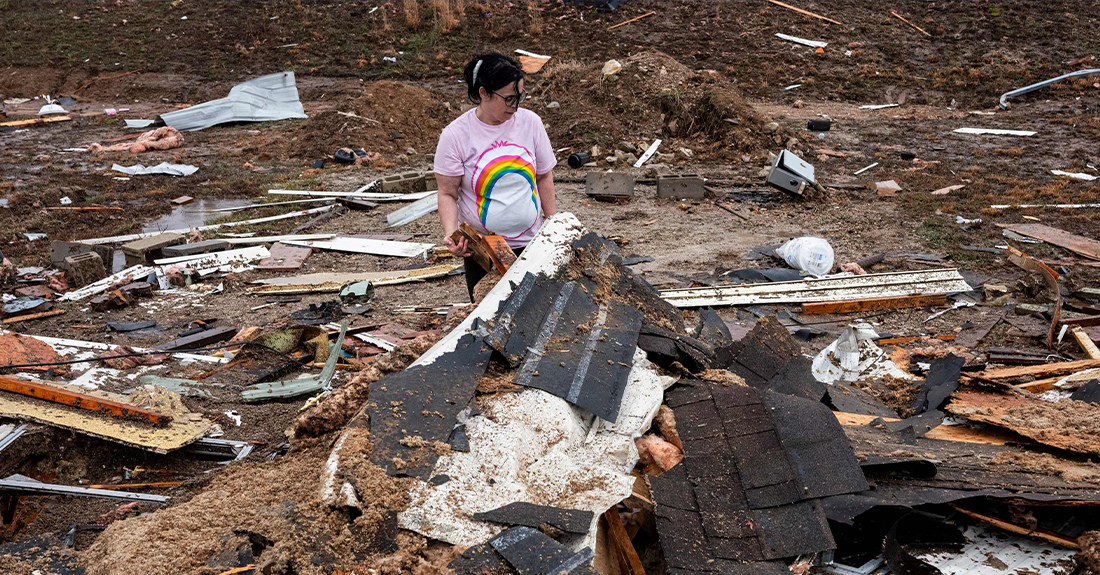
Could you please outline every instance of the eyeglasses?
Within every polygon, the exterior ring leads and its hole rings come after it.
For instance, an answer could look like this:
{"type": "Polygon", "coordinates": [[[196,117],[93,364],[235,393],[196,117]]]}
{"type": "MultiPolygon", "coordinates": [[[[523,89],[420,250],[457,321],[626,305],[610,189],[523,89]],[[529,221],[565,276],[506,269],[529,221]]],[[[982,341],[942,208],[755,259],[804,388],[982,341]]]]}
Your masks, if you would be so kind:
{"type": "Polygon", "coordinates": [[[514,95],[508,96],[502,95],[495,91],[491,91],[491,93],[503,98],[507,107],[517,108],[526,99],[529,93],[525,90],[514,95]]]}

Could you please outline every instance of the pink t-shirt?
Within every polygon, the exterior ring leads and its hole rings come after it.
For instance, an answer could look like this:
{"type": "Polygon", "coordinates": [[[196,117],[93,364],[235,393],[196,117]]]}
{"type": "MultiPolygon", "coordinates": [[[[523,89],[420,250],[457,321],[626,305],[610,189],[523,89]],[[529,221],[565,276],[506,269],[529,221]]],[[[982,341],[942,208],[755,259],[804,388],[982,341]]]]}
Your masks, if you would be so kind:
{"type": "Polygon", "coordinates": [[[441,134],[435,154],[434,171],[442,176],[462,176],[458,204],[459,218],[475,227],[480,232],[502,235],[511,247],[525,247],[542,226],[541,204],[535,181],[536,176],[550,172],[557,162],[540,116],[522,107],[508,120],[499,125],[489,125],[478,119],[475,108],[464,113],[447,126],[441,134]]]}

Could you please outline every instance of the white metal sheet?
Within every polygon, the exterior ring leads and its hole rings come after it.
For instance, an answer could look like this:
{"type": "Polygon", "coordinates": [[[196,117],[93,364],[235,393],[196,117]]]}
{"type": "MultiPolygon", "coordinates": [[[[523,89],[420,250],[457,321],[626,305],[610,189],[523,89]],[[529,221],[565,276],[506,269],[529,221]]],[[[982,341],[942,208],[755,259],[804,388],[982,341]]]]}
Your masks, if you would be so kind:
{"type": "Polygon", "coordinates": [[[426,243],[404,242],[348,237],[336,237],[331,240],[301,241],[285,241],[284,244],[327,250],[385,256],[404,257],[415,257],[434,247],[434,244],[426,243]]]}
{"type": "Polygon", "coordinates": [[[665,290],[661,292],[661,297],[676,307],[696,307],[841,301],[874,297],[886,297],[941,293],[963,292],[972,290],[956,269],[929,270],[837,277],[828,277],[799,281],[714,287],[665,290]]]}

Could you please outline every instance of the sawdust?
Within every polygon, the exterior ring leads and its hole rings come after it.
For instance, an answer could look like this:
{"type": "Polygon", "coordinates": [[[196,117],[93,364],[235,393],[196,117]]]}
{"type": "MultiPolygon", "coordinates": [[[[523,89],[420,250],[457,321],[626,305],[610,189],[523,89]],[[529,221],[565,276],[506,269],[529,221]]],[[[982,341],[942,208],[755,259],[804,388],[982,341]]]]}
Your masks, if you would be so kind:
{"type": "Polygon", "coordinates": [[[1003,419],[1006,425],[1016,428],[1028,428],[1041,434],[1045,432],[1056,431],[1060,434],[1069,434],[1091,438],[1100,438],[1100,405],[1067,399],[1056,402],[1035,401],[1011,407],[1005,413],[1003,419]]]}
{"type": "Polygon", "coordinates": [[[1100,482],[1100,464],[1085,462],[1076,462],[1044,453],[1030,452],[1004,451],[994,455],[990,460],[991,465],[1011,466],[1032,473],[1043,474],[1057,477],[1067,482],[1076,483],[1084,482],[1095,485],[1100,482]]]}
{"type": "Polygon", "coordinates": [[[878,400],[889,407],[903,418],[909,416],[913,402],[920,391],[920,386],[916,381],[886,376],[876,380],[863,379],[852,382],[853,386],[878,400]]]}
{"type": "Polygon", "coordinates": [[[385,374],[403,370],[443,337],[441,333],[426,333],[380,356],[346,383],[335,390],[320,402],[312,406],[294,420],[292,431],[294,437],[316,437],[340,428],[352,418],[361,408],[368,398],[370,385],[385,374]]]}

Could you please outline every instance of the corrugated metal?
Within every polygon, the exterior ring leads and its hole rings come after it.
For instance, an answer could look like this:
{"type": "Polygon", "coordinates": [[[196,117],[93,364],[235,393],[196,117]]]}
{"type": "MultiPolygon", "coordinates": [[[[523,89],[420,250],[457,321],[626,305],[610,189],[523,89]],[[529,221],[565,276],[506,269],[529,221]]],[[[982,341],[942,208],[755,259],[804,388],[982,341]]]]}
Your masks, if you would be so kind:
{"type": "Polygon", "coordinates": [[[665,290],[661,292],[661,297],[676,307],[734,306],[741,305],[800,303],[809,302],[841,301],[877,297],[885,297],[940,293],[964,292],[972,290],[956,269],[938,269],[829,278],[759,284],[665,290]]]}
{"type": "Polygon", "coordinates": [[[234,86],[227,97],[210,101],[183,109],[163,114],[159,118],[164,123],[181,131],[195,131],[222,123],[244,121],[256,122],[298,118],[307,118],[296,88],[294,73],[288,71],[256,78],[234,86]]]}

